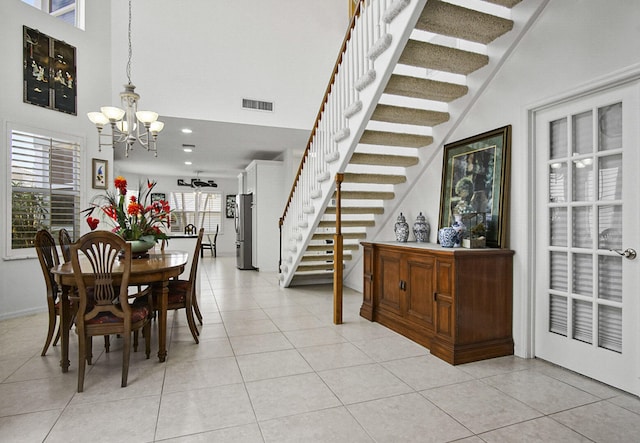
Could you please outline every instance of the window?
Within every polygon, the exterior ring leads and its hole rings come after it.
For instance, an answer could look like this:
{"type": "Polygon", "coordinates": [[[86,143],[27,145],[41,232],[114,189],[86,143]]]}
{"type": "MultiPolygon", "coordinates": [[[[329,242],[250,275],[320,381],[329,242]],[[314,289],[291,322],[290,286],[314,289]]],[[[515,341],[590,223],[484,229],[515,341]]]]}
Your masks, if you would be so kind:
{"type": "Polygon", "coordinates": [[[66,228],[74,239],[79,234],[80,208],[79,176],[80,162],[80,145],[76,142],[54,138],[30,132],[11,130],[11,225],[8,255],[21,255],[15,251],[33,247],[35,233],[41,229],[46,229],[55,234],[60,228],[66,228]]]}
{"type": "Polygon", "coordinates": [[[188,224],[194,224],[198,229],[204,227],[206,232],[211,233],[215,233],[217,224],[220,228],[220,232],[222,232],[221,214],[222,202],[222,194],[218,192],[211,192],[199,190],[191,192],[171,192],[169,202],[172,210],[171,231],[183,233],[184,227],[188,224]]]}
{"type": "Polygon", "coordinates": [[[84,29],[84,24],[80,14],[82,0],[22,0],[23,2],[35,7],[55,17],[57,17],[73,26],[84,29]]]}

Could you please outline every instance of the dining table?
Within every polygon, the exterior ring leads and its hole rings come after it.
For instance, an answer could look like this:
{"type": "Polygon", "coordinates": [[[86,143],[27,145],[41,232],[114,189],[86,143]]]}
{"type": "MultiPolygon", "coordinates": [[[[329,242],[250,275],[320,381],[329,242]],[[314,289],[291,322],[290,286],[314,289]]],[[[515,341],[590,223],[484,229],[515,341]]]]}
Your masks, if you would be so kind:
{"type": "MultiPolygon", "coordinates": [[[[188,261],[189,254],[183,251],[171,250],[152,251],[147,256],[139,258],[132,258],[129,282],[129,286],[141,286],[162,283],[162,295],[158,301],[158,357],[161,363],[166,360],[167,352],[166,340],[167,328],[168,284],[169,280],[178,276],[183,272],[188,261]]],[[[68,372],[69,364],[69,333],[71,318],[69,296],[77,285],[71,262],[66,262],[50,269],[55,276],[58,284],[62,286],[60,321],[61,362],[62,372],[68,372]]],[[[82,272],[92,273],[88,260],[81,256],[80,263],[82,272]]],[[[115,270],[117,276],[117,264],[115,270]]]]}

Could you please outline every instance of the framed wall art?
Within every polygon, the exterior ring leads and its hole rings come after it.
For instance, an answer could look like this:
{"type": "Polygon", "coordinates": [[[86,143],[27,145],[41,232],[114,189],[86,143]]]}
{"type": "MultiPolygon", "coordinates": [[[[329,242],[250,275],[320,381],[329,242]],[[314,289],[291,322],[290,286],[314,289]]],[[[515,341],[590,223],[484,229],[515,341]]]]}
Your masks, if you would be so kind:
{"type": "MultiPolygon", "coordinates": [[[[452,225],[455,218],[465,221],[484,225],[487,246],[498,248],[507,247],[509,190],[510,178],[511,125],[509,125],[452,143],[446,144],[444,150],[439,221],[439,228],[452,225]]],[[[465,226],[469,230],[475,226],[465,226]]]]}
{"type": "Polygon", "coordinates": [[[107,175],[108,167],[108,161],[94,158],[92,161],[92,172],[93,176],[92,181],[92,189],[107,189],[107,185],[108,179],[107,175]]]}
{"type": "Polygon", "coordinates": [[[236,195],[227,195],[226,198],[226,218],[234,218],[235,216],[236,195]]]}
{"type": "Polygon", "coordinates": [[[34,29],[23,26],[23,98],[24,102],[70,114],[76,115],[77,92],[76,83],[76,48],[64,42],[52,38],[34,29]]]}
{"type": "Polygon", "coordinates": [[[166,200],[166,194],[164,193],[151,193],[151,201],[153,202],[157,201],[166,200]]]}

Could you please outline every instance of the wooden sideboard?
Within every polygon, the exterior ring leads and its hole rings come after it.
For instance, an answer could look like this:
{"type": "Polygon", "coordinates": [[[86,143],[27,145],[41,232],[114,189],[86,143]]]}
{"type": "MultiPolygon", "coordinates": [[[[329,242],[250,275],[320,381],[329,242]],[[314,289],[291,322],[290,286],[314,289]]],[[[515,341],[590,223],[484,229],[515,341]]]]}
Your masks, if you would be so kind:
{"type": "Polygon", "coordinates": [[[363,303],[359,314],[368,320],[378,322],[428,348],[432,354],[454,365],[474,361],[513,354],[512,321],[512,261],[513,251],[505,249],[481,249],[443,248],[438,245],[422,243],[377,242],[373,243],[363,242],[364,252],[364,270],[363,303]]]}

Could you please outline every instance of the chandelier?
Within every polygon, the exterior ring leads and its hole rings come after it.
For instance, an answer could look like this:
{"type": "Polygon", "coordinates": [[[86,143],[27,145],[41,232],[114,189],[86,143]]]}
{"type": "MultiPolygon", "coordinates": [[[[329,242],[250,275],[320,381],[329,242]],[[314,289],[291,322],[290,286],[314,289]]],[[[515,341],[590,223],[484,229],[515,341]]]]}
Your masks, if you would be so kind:
{"type": "Polygon", "coordinates": [[[164,123],[158,121],[158,113],[151,111],[137,111],[139,96],[135,91],[135,87],[131,81],[131,62],[132,56],[131,33],[131,0],[129,0],[128,45],[128,60],[126,70],[128,81],[124,86],[124,91],[120,93],[123,109],[111,106],[100,107],[100,112],[88,112],[88,118],[96,126],[99,136],[98,148],[111,145],[115,150],[117,146],[124,145],[126,158],[136,142],[148,151],[154,152],[157,158],[157,147],[156,142],[158,133],[163,129],[164,123]],[[103,134],[103,129],[108,123],[111,127],[111,134],[103,134]],[[109,141],[103,143],[103,136],[109,141]]]}

